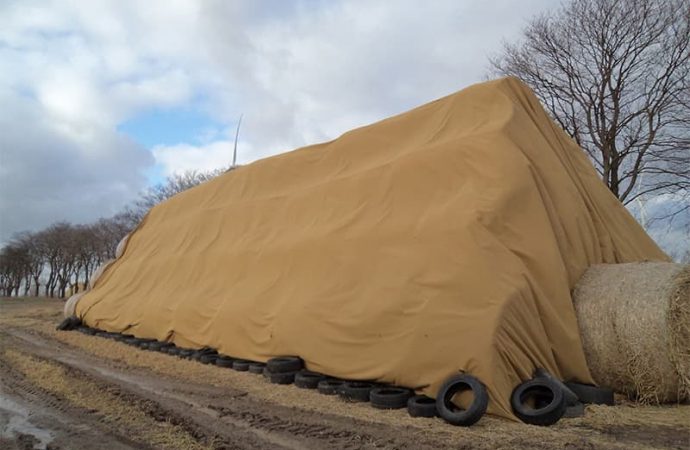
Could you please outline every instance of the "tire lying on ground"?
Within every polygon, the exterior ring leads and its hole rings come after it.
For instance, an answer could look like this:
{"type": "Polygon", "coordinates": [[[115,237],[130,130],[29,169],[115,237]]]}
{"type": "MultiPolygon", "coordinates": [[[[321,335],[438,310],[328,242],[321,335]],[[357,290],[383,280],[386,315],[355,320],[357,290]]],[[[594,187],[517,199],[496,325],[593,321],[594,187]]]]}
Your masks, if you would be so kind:
{"type": "Polygon", "coordinates": [[[409,399],[412,395],[412,393],[409,389],[394,387],[375,387],[369,392],[370,402],[372,406],[378,409],[396,409],[405,408],[409,399]]]}
{"type": "Polygon", "coordinates": [[[199,359],[200,362],[204,364],[215,364],[217,359],[218,359],[218,355],[216,354],[202,354],[199,359]]]}
{"type": "Polygon", "coordinates": [[[370,399],[370,391],[376,387],[373,383],[356,381],[346,381],[341,387],[339,391],[339,395],[346,400],[354,402],[368,402],[370,399]]]}
{"type": "Polygon", "coordinates": [[[248,369],[249,372],[255,374],[262,374],[264,369],[267,365],[264,363],[257,362],[253,362],[249,364],[248,369]]]}
{"type": "Polygon", "coordinates": [[[61,321],[60,323],[56,328],[56,330],[65,331],[69,331],[73,330],[81,325],[81,319],[75,316],[70,316],[61,321]]]}
{"type": "Polygon", "coordinates": [[[570,391],[574,392],[580,402],[591,404],[614,405],[614,393],[612,389],[604,387],[600,387],[572,382],[566,382],[565,384],[570,391]]]}
{"type": "Polygon", "coordinates": [[[316,389],[320,381],[324,380],[326,377],[323,375],[318,373],[307,371],[301,371],[296,374],[294,382],[295,386],[305,389],[316,389]]]}
{"type": "Polygon", "coordinates": [[[553,382],[560,387],[563,392],[565,398],[566,406],[571,406],[576,404],[579,400],[578,395],[572,390],[563,382],[555,377],[543,368],[536,369],[534,374],[534,378],[542,377],[550,379],[553,382]]]}
{"type": "Polygon", "coordinates": [[[231,368],[233,367],[233,364],[236,359],[237,358],[233,358],[226,355],[221,355],[216,359],[215,364],[220,367],[231,368]]]}
{"type": "Polygon", "coordinates": [[[195,352],[195,350],[186,348],[181,348],[178,354],[178,356],[181,358],[190,359],[195,352]]]}
{"type": "Polygon", "coordinates": [[[150,344],[156,342],[155,340],[149,339],[141,339],[138,344],[137,346],[141,349],[146,350],[148,350],[150,344]]]}
{"type": "Polygon", "coordinates": [[[515,388],[511,396],[511,406],[515,415],[523,422],[534,425],[547,426],[554,424],[563,416],[567,407],[563,391],[558,384],[547,378],[540,377],[522,383],[515,388]]]}
{"type": "Polygon", "coordinates": [[[218,352],[214,349],[208,347],[204,347],[202,348],[194,351],[192,355],[191,354],[191,359],[198,361],[200,361],[202,355],[218,354],[218,352]]]}
{"type": "Polygon", "coordinates": [[[326,395],[336,395],[344,383],[345,382],[341,380],[331,379],[325,379],[318,382],[317,387],[319,393],[326,395]]]}
{"type": "Polygon", "coordinates": [[[166,343],[158,341],[154,341],[154,342],[149,343],[147,347],[148,350],[157,351],[159,351],[166,343]]]}
{"type": "Polygon", "coordinates": [[[110,339],[114,340],[117,338],[118,334],[116,333],[104,331],[100,331],[95,334],[99,337],[101,337],[105,339],[110,339]]]}
{"type": "Polygon", "coordinates": [[[269,378],[270,382],[274,384],[284,384],[282,385],[291,384],[294,382],[296,372],[281,372],[277,373],[270,373],[269,378]]]}
{"type": "Polygon", "coordinates": [[[435,399],[422,395],[410,397],[407,403],[407,408],[408,412],[411,417],[435,417],[438,415],[436,407],[436,403],[435,399]]]}
{"type": "Polygon", "coordinates": [[[160,353],[163,353],[168,354],[170,349],[175,348],[177,348],[174,343],[167,342],[158,349],[160,353]]]}
{"type": "Polygon", "coordinates": [[[573,405],[567,406],[563,416],[563,418],[575,418],[584,416],[585,410],[585,406],[582,402],[577,402],[573,405]]]}
{"type": "Polygon", "coordinates": [[[470,426],[477,422],[485,413],[488,405],[488,394],[485,386],[476,378],[468,374],[459,374],[451,377],[444,382],[439,391],[436,398],[436,406],[439,416],[449,423],[454,425],[465,426],[470,426]],[[468,407],[464,409],[457,406],[460,399],[453,399],[458,394],[470,391],[472,395],[472,400],[468,407]]]}
{"type": "Polygon", "coordinates": [[[268,369],[271,373],[290,372],[296,372],[300,370],[304,367],[302,359],[298,357],[294,356],[283,356],[269,359],[266,365],[268,369]]]}
{"type": "Polygon", "coordinates": [[[244,360],[240,359],[236,359],[232,364],[232,368],[237,371],[241,371],[244,372],[248,371],[250,363],[251,365],[253,361],[244,360]]]}

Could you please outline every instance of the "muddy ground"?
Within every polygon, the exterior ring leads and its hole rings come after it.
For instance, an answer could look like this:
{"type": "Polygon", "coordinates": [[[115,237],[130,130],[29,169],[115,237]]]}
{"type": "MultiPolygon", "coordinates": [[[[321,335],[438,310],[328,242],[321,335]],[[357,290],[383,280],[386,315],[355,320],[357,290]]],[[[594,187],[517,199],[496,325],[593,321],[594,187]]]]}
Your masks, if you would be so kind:
{"type": "Polygon", "coordinates": [[[114,341],[73,332],[57,332],[54,328],[61,318],[62,300],[32,299],[0,299],[0,448],[17,449],[275,449],[361,449],[578,448],[615,448],[626,449],[663,448],[690,449],[690,405],[655,407],[639,406],[621,399],[616,407],[588,406],[584,418],[562,419],[556,426],[545,428],[525,425],[487,416],[471,428],[452,427],[437,419],[413,419],[403,411],[378,411],[365,404],[354,404],[294,387],[269,384],[260,376],[201,364],[158,353],[139,350],[114,341]]]}

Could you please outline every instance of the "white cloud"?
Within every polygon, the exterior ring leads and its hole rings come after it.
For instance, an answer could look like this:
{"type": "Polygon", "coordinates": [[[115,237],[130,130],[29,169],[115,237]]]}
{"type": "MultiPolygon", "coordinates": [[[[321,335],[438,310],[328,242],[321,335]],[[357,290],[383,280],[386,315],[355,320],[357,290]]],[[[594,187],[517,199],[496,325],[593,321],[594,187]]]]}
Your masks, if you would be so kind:
{"type": "MultiPolygon", "coordinates": [[[[517,36],[527,18],[558,5],[550,0],[513,1],[443,0],[421,3],[416,0],[284,1],[159,0],[142,2],[133,0],[53,0],[49,1],[9,0],[0,3],[0,169],[0,242],[21,229],[43,227],[56,220],[88,220],[115,212],[147,184],[143,175],[155,165],[165,175],[190,169],[203,170],[229,165],[232,155],[233,124],[244,113],[238,159],[241,164],[300,146],[334,138],[350,129],[398,113],[482,80],[487,64],[487,56],[497,50],[501,40],[517,36]],[[150,152],[117,131],[117,125],[147,110],[188,106],[199,101],[205,113],[227,130],[205,129],[192,142],[155,146],[150,152]]],[[[655,227],[651,232],[670,251],[688,234],[676,221],[671,228],[655,227]]],[[[665,209],[678,206],[662,198],[665,209]]],[[[650,215],[661,208],[650,202],[650,215]]]]}
{"type": "MultiPolygon", "coordinates": [[[[152,152],[158,165],[163,168],[163,175],[168,176],[177,173],[194,170],[201,171],[208,171],[224,167],[229,167],[232,162],[234,145],[234,141],[222,140],[200,145],[184,144],[180,144],[169,146],[157,146],[153,148],[152,152]]],[[[246,148],[247,143],[238,143],[238,147],[241,145],[246,148]]]]}
{"type": "MultiPolygon", "coordinates": [[[[204,170],[230,164],[235,120],[244,113],[237,162],[243,163],[300,146],[334,138],[348,130],[403,111],[455,91],[484,78],[488,56],[498,49],[501,40],[516,37],[528,18],[558,4],[550,0],[493,0],[439,0],[421,3],[416,0],[282,1],[162,0],[154,1],[116,0],[54,0],[50,1],[6,0],[0,3],[0,206],[0,243],[14,232],[28,228],[39,228],[59,219],[82,221],[113,213],[146,186],[144,174],[155,166],[166,175],[189,169],[204,170]],[[227,130],[206,129],[189,142],[155,146],[150,152],[116,131],[119,124],[155,108],[188,107],[191,101],[227,130]]],[[[661,241],[680,239],[671,233],[661,241]]]]}
{"type": "Polygon", "coordinates": [[[99,130],[96,150],[90,150],[90,146],[54,127],[52,118],[45,116],[41,104],[34,99],[22,97],[0,90],[0,105],[12,104],[12,115],[0,115],[0,242],[9,237],[10,233],[21,230],[39,228],[56,221],[88,222],[103,216],[116,213],[144,184],[144,175],[131,168],[144,167],[152,163],[151,154],[126,136],[117,133],[113,130],[99,130]]]}

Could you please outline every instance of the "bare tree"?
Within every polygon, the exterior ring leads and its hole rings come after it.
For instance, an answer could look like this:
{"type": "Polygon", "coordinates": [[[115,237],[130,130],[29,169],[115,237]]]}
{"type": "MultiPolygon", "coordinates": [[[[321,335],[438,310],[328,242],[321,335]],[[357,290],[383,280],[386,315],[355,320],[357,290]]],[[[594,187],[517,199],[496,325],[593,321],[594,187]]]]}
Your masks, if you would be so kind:
{"type": "Polygon", "coordinates": [[[23,243],[15,241],[0,249],[0,295],[9,296],[19,296],[21,287],[23,286],[28,287],[26,283],[30,282],[30,257],[28,249],[23,243]]]}
{"type": "Polygon", "coordinates": [[[39,292],[41,275],[43,273],[46,260],[45,255],[45,250],[37,234],[30,232],[21,232],[14,236],[13,241],[16,245],[20,246],[25,249],[27,260],[25,279],[24,284],[24,295],[29,295],[32,286],[33,288],[32,295],[37,296],[39,292]]]}
{"type": "Polygon", "coordinates": [[[505,43],[501,54],[491,60],[492,71],[498,75],[511,75],[520,78],[532,88],[554,118],[590,156],[603,180],[625,205],[646,194],[670,194],[681,197],[690,194],[690,39],[690,3],[684,0],[569,0],[559,11],[534,18],[524,31],[524,39],[518,43],[505,43]]]}
{"type": "Polygon", "coordinates": [[[209,171],[201,172],[193,170],[169,176],[164,182],[151,187],[139,195],[141,197],[135,202],[133,206],[125,209],[120,215],[131,223],[138,224],[152,207],[181,192],[196,186],[202,183],[210,180],[227,171],[234,169],[234,166],[228,169],[220,169],[209,171]]]}
{"type": "Polygon", "coordinates": [[[18,296],[22,287],[24,295],[29,295],[33,287],[33,295],[38,295],[43,281],[44,295],[52,297],[64,297],[68,288],[72,285],[87,285],[96,269],[104,262],[115,257],[116,247],[121,239],[135,228],[150,208],[174,195],[211,179],[225,172],[225,168],[213,171],[205,172],[192,171],[169,177],[166,182],[147,189],[133,206],[110,218],[103,218],[89,225],[74,225],[67,222],[58,222],[38,232],[23,232],[15,235],[11,241],[0,249],[0,295],[9,296],[18,296]]]}

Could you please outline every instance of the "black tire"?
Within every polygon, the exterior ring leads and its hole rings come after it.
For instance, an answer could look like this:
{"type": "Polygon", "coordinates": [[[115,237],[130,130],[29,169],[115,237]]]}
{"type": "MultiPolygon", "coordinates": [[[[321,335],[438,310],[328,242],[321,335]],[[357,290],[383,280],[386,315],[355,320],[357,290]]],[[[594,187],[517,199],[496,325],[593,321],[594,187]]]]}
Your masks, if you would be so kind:
{"type": "Polygon", "coordinates": [[[175,345],[175,344],[167,342],[159,348],[159,352],[163,353],[168,354],[170,349],[173,348],[177,348],[175,345]]]}
{"type": "Polygon", "coordinates": [[[115,338],[117,341],[124,342],[128,339],[134,338],[134,336],[129,334],[120,334],[115,338]]]}
{"type": "Polygon", "coordinates": [[[216,354],[204,354],[200,356],[199,361],[204,364],[215,364],[217,359],[218,359],[218,355],[216,354]]]}
{"type": "Polygon", "coordinates": [[[436,403],[435,399],[422,395],[410,397],[407,403],[407,408],[408,412],[411,417],[435,417],[438,415],[436,407],[436,403]]]}
{"type": "Polygon", "coordinates": [[[269,367],[264,367],[262,374],[264,378],[269,379],[271,373],[268,368],[269,367]]]}
{"type": "Polygon", "coordinates": [[[558,379],[543,368],[539,368],[535,370],[534,378],[544,377],[549,379],[558,385],[563,391],[565,398],[566,406],[574,405],[578,403],[578,396],[560,380],[558,379]]]}
{"type": "Polygon", "coordinates": [[[244,360],[240,359],[236,359],[232,364],[232,368],[237,371],[241,371],[244,372],[248,371],[250,363],[251,365],[253,361],[244,360]]]}
{"type": "Polygon", "coordinates": [[[228,356],[222,355],[224,356],[219,356],[216,360],[216,365],[220,367],[231,368],[233,367],[233,364],[236,359],[228,356]]]}
{"type": "Polygon", "coordinates": [[[173,347],[168,347],[166,353],[170,355],[176,356],[180,354],[181,349],[175,346],[171,346],[173,347]]]}
{"type": "Polygon", "coordinates": [[[58,330],[65,331],[69,331],[73,330],[81,325],[82,321],[74,315],[64,319],[56,328],[58,330]]]}
{"type": "Polygon", "coordinates": [[[272,373],[296,372],[299,371],[304,367],[303,362],[299,357],[293,356],[283,356],[274,358],[268,360],[267,364],[268,370],[272,373]]]}
{"type": "Polygon", "coordinates": [[[133,337],[131,338],[127,338],[122,341],[124,343],[128,345],[137,346],[141,340],[139,338],[133,337]]]}
{"type": "Polygon", "coordinates": [[[265,367],[266,367],[265,363],[255,362],[253,362],[249,364],[248,369],[249,372],[255,374],[262,374],[265,367]]]}
{"type": "Polygon", "coordinates": [[[567,406],[563,416],[563,418],[574,418],[583,417],[585,412],[585,406],[582,402],[578,402],[574,405],[567,406]]]}
{"type": "Polygon", "coordinates": [[[614,397],[614,393],[612,389],[605,387],[601,387],[571,382],[566,382],[565,385],[576,394],[580,402],[588,404],[599,404],[611,406],[615,404],[614,397]]]}
{"type": "Polygon", "coordinates": [[[296,374],[294,382],[295,386],[305,389],[317,389],[319,382],[325,379],[324,375],[318,373],[307,371],[301,371],[296,374]]]}
{"type": "Polygon", "coordinates": [[[149,344],[156,342],[154,339],[140,339],[138,344],[137,344],[139,348],[143,349],[148,350],[149,344]]]}
{"type": "Polygon", "coordinates": [[[319,393],[326,395],[336,395],[344,384],[344,380],[330,379],[325,379],[318,382],[317,387],[319,393]]]}
{"type": "Polygon", "coordinates": [[[339,391],[339,395],[346,400],[353,402],[368,402],[370,398],[370,392],[377,386],[372,383],[355,381],[348,381],[344,383],[339,391]]]}
{"type": "Polygon", "coordinates": [[[61,331],[67,331],[69,326],[71,322],[71,317],[69,317],[64,319],[56,326],[56,330],[61,331]]]}
{"type": "Polygon", "coordinates": [[[205,355],[218,354],[217,350],[213,349],[209,347],[203,347],[203,348],[195,350],[191,356],[191,359],[198,361],[200,361],[202,355],[205,355]]]}
{"type": "Polygon", "coordinates": [[[183,348],[179,350],[178,355],[180,358],[189,359],[190,359],[195,352],[195,350],[186,348],[183,348]]]}
{"type": "Polygon", "coordinates": [[[511,396],[511,406],[516,416],[523,422],[534,425],[547,426],[554,424],[559,421],[564,414],[566,409],[565,395],[559,385],[553,381],[547,378],[540,377],[525,382],[517,386],[514,390],[511,396]],[[528,404],[531,400],[532,405],[528,404]]]}
{"type": "Polygon", "coordinates": [[[412,391],[406,388],[392,387],[378,387],[370,390],[370,401],[372,406],[378,409],[398,409],[403,408],[406,406],[409,399],[412,395],[412,391]]]}
{"type": "Polygon", "coordinates": [[[156,341],[155,342],[151,342],[147,347],[148,350],[155,351],[160,351],[161,347],[162,347],[166,344],[164,342],[156,341]]]}
{"type": "Polygon", "coordinates": [[[274,384],[280,384],[284,385],[291,384],[294,382],[296,372],[282,372],[278,373],[270,373],[269,378],[270,382],[274,384]]]}
{"type": "Polygon", "coordinates": [[[468,374],[459,374],[451,377],[444,382],[437,395],[436,400],[436,406],[439,416],[449,423],[454,425],[463,426],[470,426],[477,422],[485,414],[488,404],[488,394],[486,388],[483,383],[473,376],[468,374]],[[459,392],[468,390],[471,390],[474,397],[473,401],[467,409],[458,408],[452,401],[453,397],[459,392]]]}

